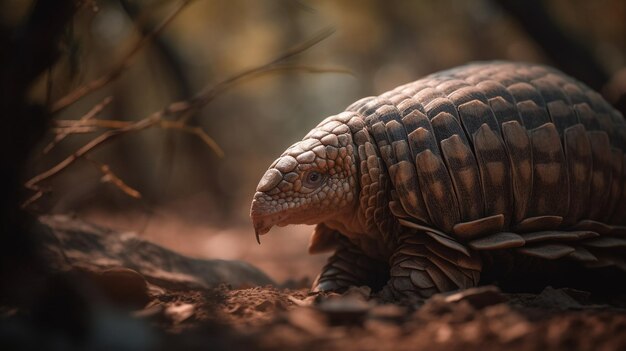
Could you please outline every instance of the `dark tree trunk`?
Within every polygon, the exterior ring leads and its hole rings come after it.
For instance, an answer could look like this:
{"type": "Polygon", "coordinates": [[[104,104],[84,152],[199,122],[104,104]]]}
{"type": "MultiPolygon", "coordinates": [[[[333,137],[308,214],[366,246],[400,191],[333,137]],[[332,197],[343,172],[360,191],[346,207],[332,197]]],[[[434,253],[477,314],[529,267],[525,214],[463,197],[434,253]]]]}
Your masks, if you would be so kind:
{"type": "Polygon", "coordinates": [[[59,57],[59,42],[75,10],[74,0],[40,0],[34,2],[30,13],[21,25],[11,28],[0,22],[0,116],[1,120],[0,137],[1,173],[0,192],[0,299],[5,300],[17,297],[27,301],[30,292],[36,290],[32,285],[37,279],[31,279],[45,268],[39,263],[34,252],[35,244],[31,239],[30,233],[34,220],[18,206],[23,196],[22,174],[26,161],[36,143],[47,129],[51,117],[44,107],[30,102],[28,94],[32,85],[59,57]]]}
{"type": "MultiPolygon", "coordinates": [[[[571,76],[575,77],[597,91],[602,91],[611,78],[610,74],[605,70],[593,55],[589,46],[578,40],[558,26],[547,10],[545,0],[528,0],[524,1],[510,0],[494,0],[515,19],[532,39],[539,45],[555,66],[571,76]]],[[[609,101],[626,117],[626,90],[614,101],[609,101]]]]}
{"type": "Polygon", "coordinates": [[[566,33],[557,25],[546,9],[546,0],[528,0],[524,1],[508,0],[498,0],[497,3],[503,7],[522,27],[527,33],[543,50],[546,55],[561,69],[566,73],[581,80],[595,90],[599,91],[609,79],[609,75],[600,65],[593,56],[589,48],[566,33]]]}

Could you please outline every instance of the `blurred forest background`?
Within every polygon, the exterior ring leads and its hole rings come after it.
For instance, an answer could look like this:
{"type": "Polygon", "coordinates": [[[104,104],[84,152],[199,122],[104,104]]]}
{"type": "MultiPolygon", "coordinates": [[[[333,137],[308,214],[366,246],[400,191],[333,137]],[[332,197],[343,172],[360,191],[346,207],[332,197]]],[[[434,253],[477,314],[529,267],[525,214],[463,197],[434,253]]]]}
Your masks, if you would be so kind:
{"type": "MultiPolygon", "coordinates": [[[[55,114],[52,128],[31,156],[24,181],[50,168],[109,128],[99,125],[68,136],[51,149],[44,151],[69,122],[85,116],[95,105],[103,108],[95,119],[127,122],[138,121],[172,102],[189,98],[208,84],[213,85],[243,71],[260,66],[329,27],[336,32],[289,61],[307,67],[341,68],[352,73],[290,71],[273,73],[243,82],[222,93],[189,119],[189,125],[201,127],[223,150],[223,158],[196,135],[175,129],[152,128],[124,135],[108,142],[40,184],[46,192],[27,208],[34,213],[70,213],[113,228],[137,232],[153,241],[195,257],[249,260],[278,280],[313,276],[323,264],[325,257],[304,257],[311,227],[301,226],[274,229],[257,247],[248,215],[254,188],[269,164],[287,147],[299,139],[325,117],[342,111],[347,105],[364,96],[374,95],[428,74],[472,61],[499,59],[538,62],[553,65],[588,83],[623,111],[626,88],[626,2],[622,0],[565,0],[501,1],[485,0],[393,1],[197,0],[186,3],[171,22],[145,44],[111,82],[55,114]]],[[[174,0],[83,0],[62,38],[62,55],[55,65],[39,78],[30,95],[36,101],[50,108],[68,93],[118,68],[141,37],[149,34],[181,4],[174,0]]],[[[0,20],[5,27],[17,26],[30,11],[30,0],[3,0],[0,20]]]]}

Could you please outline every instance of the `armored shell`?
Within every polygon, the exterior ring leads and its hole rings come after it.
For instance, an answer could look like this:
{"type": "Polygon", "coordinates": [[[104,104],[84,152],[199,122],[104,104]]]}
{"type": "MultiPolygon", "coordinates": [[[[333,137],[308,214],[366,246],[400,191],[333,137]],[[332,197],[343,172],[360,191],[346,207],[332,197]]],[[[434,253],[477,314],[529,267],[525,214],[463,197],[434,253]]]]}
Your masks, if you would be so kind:
{"type": "Polygon", "coordinates": [[[329,238],[347,237],[354,248],[337,250],[316,283],[318,289],[339,289],[367,276],[364,261],[355,264],[355,251],[387,264],[390,270],[388,287],[396,293],[418,292],[420,296],[477,285],[485,252],[501,250],[548,260],[564,259],[578,262],[587,267],[616,266],[625,270],[626,226],[626,125],[621,114],[609,105],[599,94],[572,78],[554,69],[539,65],[504,62],[489,62],[472,64],[433,74],[375,97],[364,98],[349,106],[344,113],[327,119],[317,127],[339,122],[350,128],[358,162],[359,196],[358,216],[371,231],[357,235],[319,225],[312,240],[312,251],[328,247],[329,238]],[[349,272],[361,269],[359,275],[349,272]]]}

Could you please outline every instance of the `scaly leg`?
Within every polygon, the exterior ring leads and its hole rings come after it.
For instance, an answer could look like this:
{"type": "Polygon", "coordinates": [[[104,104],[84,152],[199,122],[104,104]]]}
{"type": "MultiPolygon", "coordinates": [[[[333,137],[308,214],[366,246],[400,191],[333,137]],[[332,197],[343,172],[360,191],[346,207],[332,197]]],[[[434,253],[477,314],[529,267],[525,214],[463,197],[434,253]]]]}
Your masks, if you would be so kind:
{"type": "Polygon", "coordinates": [[[478,285],[481,268],[481,261],[477,254],[467,250],[460,245],[444,245],[423,233],[413,232],[402,235],[399,239],[399,245],[390,258],[390,279],[383,291],[384,295],[396,298],[408,297],[421,299],[430,297],[436,293],[468,288],[478,285]]]}
{"type": "Polygon", "coordinates": [[[362,251],[347,240],[343,240],[341,245],[332,256],[330,256],[322,271],[313,284],[312,291],[332,291],[341,292],[346,290],[351,286],[361,286],[366,285],[372,288],[373,291],[377,291],[383,286],[388,279],[388,264],[371,258],[365,255],[362,251]]]}

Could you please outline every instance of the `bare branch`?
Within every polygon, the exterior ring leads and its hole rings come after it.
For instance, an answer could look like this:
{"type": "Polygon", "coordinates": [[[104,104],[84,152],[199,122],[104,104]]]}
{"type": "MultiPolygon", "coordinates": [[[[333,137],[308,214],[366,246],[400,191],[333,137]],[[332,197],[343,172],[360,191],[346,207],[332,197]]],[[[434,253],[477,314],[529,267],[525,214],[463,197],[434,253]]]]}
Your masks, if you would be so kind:
{"type": "Polygon", "coordinates": [[[97,120],[55,120],[56,127],[60,129],[65,128],[89,127],[98,128],[107,128],[114,129],[123,128],[129,126],[135,122],[130,121],[108,120],[99,119],[97,120]]]}
{"type": "Polygon", "coordinates": [[[121,75],[126,69],[132,65],[134,58],[139,51],[173,21],[182,10],[194,0],[181,0],[176,6],[172,13],[168,16],[148,34],[140,38],[122,60],[107,73],[96,79],[77,88],[71,92],[57,100],[51,107],[51,113],[56,113],[64,109],[90,93],[99,89],[111,82],[121,75]]]}
{"type": "Polygon", "coordinates": [[[35,191],[39,190],[38,183],[55,175],[76,161],[76,160],[104,143],[122,135],[132,132],[136,132],[150,127],[156,124],[160,121],[162,114],[161,110],[124,128],[106,131],[89,142],[80,148],[72,154],[51,168],[35,176],[25,183],[26,187],[35,191]]]}
{"type": "Polygon", "coordinates": [[[43,196],[43,190],[37,190],[34,194],[21,204],[20,206],[22,209],[26,208],[38,200],[43,196]]]}
{"type": "MultiPolygon", "coordinates": [[[[221,93],[233,86],[258,76],[277,71],[284,70],[290,66],[280,66],[283,62],[305,51],[327,38],[334,33],[334,29],[330,28],[326,28],[317,33],[314,37],[289,49],[274,59],[262,65],[246,70],[226,79],[215,85],[211,86],[207,86],[203,89],[191,99],[187,103],[194,105],[190,108],[186,112],[180,119],[185,122],[200,108],[204,106],[211,101],[221,93]]],[[[332,72],[337,72],[339,69],[333,69],[332,72]]],[[[342,73],[348,72],[345,70],[341,70],[342,73]]],[[[322,69],[319,72],[327,72],[322,69]]]]}
{"type": "Polygon", "coordinates": [[[195,135],[201,139],[207,146],[213,150],[213,151],[218,157],[223,158],[224,156],[224,152],[221,148],[202,128],[195,126],[189,126],[181,122],[161,121],[160,126],[165,129],[173,129],[188,133],[195,135]]]}
{"type": "MultiPolygon", "coordinates": [[[[67,134],[65,135],[76,134],[86,134],[95,132],[98,130],[96,127],[88,126],[75,126],[73,127],[58,127],[53,129],[53,133],[56,135],[67,134]]],[[[46,146],[46,149],[54,147],[55,140],[46,146]]],[[[44,154],[50,150],[44,150],[44,154]]]]}
{"type": "Polygon", "coordinates": [[[283,71],[298,71],[310,73],[335,73],[352,74],[351,71],[341,68],[330,68],[300,65],[279,65],[274,64],[270,65],[265,65],[249,71],[245,75],[239,74],[217,84],[198,95],[189,102],[194,106],[188,106],[180,107],[179,110],[185,110],[179,119],[183,122],[187,122],[191,116],[201,108],[209,103],[226,91],[235,86],[241,84],[268,74],[283,71]]]}
{"type": "MultiPolygon", "coordinates": [[[[78,120],[60,120],[56,121],[58,128],[68,128],[67,133],[79,130],[84,131],[90,128],[111,128],[93,139],[53,167],[35,176],[26,182],[25,186],[37,193],[22,206],[26,206],[42,196],[39,183],[54,176],[72,164],[77,160],[105,143],[125,134],[136,132],[157,126],[166,129],[174,129],[198,136],[206,144],[220,157],[224,157],[224,152],[215,141],[200,127],[187,125],[189,118],[201,108],[213,100],[222,93],[236,85],[272,72],[295,70],[313,73],[350,73],[349,71],[339,68],[330,68],[302,65],[285,64],[284,61],[299,54],[328,37],[334,31],[327,29],[322,31],[312,38],[288,50],[270,62],[235,75],[212,86],[207,86],[189,100],[184,100],[171,103],[163,109],[135,122],[111,120],[98,120],[91,117],[78,120]]],[[[134,189],[128,187],[118,176],[107,174],[106,180],[115,184],[130,195],[134,189]]],[[[111,169],[100,169],[104,172],[111,169]]],[[[94,112],[94,116],[98,114],[94,112]]]]}
{"type": "Polygon", "coordinates": [[[46,154],[50,152],[53,148],[70,134],[90,132],[95,131],[94,127],[86,126],[79,123],[87,121],[99,115],[104,109],[108,105],[113,101],[113,98],[109,96],[100,103],[94,106],[83,116],[77,121],[72,122],[80,122],[68,128],[61,130],[56,134],[55,139],[51,142],[44,148],[43,153],[46,154]]]}
{"type": "Polygon", "coordinates": [[[127,195],[131,197],[139,200],[142,196],[140,192],[126,184],[125,182],[112,171],[109,165],[101,163],[97,161],[90,158],[86,157],[99,171],[103,173],[101,180],[101,182],[108,183],[112,184],[127,195]]]}
{"type": "Polygon", "coordinates": [[[284,52],[272,61],[265,65],[271,65],[279,63],[298,55],[321,42],[331,36],[335,31],[335,29],[331,27],[320,30],[315,36],[314,36],[308,40],[298,44],[284,52]]]}
{"type": "Polygon", "coordinates": [[[46,75],[46,96],[45,105],[48,110],[51,106],[52,100],[53,78],[53,68],[52,64],[48,69],[46,75]]]}

